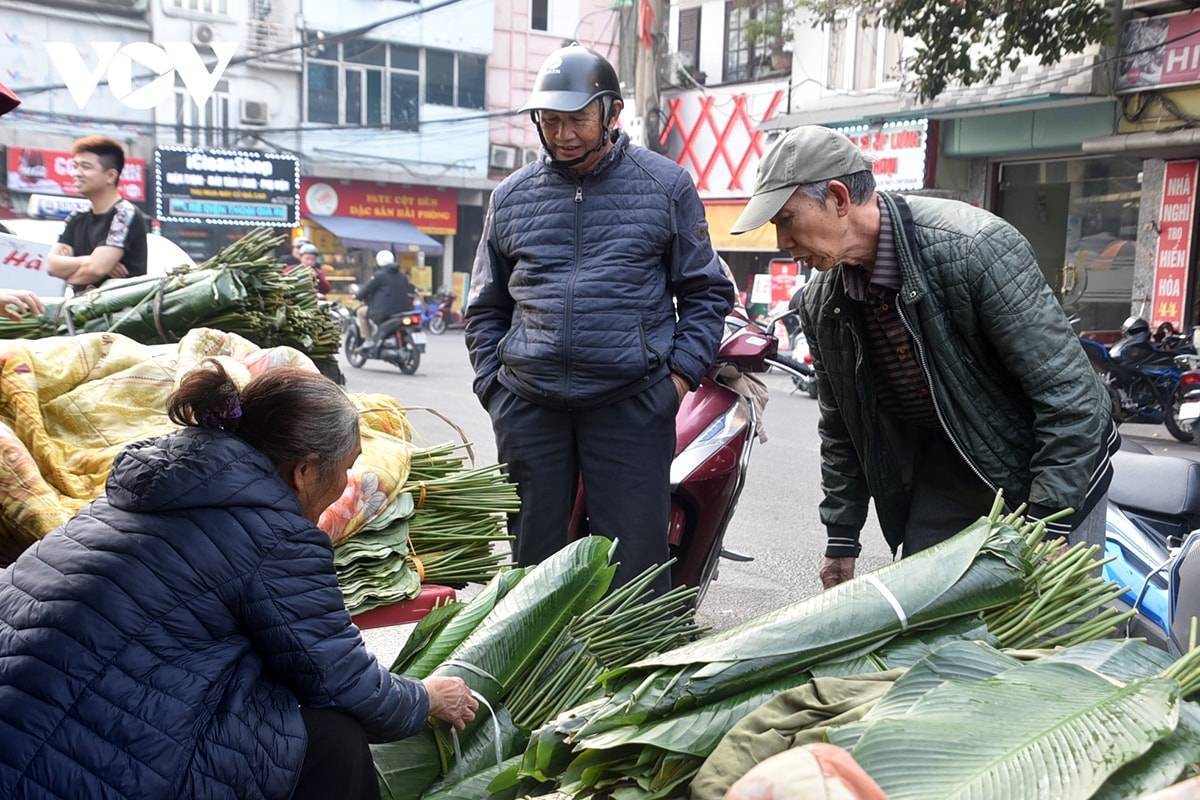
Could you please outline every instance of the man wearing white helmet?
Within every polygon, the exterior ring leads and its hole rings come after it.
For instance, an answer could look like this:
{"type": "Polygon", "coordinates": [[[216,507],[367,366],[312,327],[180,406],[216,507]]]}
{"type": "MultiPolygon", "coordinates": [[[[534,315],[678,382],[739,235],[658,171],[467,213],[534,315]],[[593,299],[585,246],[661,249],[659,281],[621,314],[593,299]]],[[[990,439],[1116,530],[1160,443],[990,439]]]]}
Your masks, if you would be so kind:
{"type": "Polygon", "coordinates": [[[380,250],[376,255],[376,263],[380,270],[356,293],[356,298],[365,304],[356,310],[359,331],[364,341],[360,349],[375,357],[380,342],[395,329],[384,327],[383,323],[390,318],[401,314],[412,309],[415,290],[406,275],[401,272],[392,252],[388,250],[380,250]],[[377,327],[376,335],[372,335],[372,321],[377,327]]]}
{"type": "MultiPolygon", "coordinates": [[[[475,373],[474,390],[492,418],[499,456],[517,485],[523,508],[508,519],[516,561],[523,566],[540,562],[565,545],[574,496],[582,475],[591,532],[618,540],[614,586],[624,584],[650,566],[667,561],[671,463],[675,446],[675,415],[685,393],[699,386],[716,353],[734,294],[712,248],[702,205],[690,175],[669,159],[632,144],[616,125],[623,105],[619,80],[611,64],[593,51],[574,43],[553,53],[541,67],[526,105],[544,145],[543,158],[516,171],[493,192],[473,269],[466,318],[466,340],[475,373]]],[[[653,588],[665,592],[671,583],[664,574],[653,588]]]]}

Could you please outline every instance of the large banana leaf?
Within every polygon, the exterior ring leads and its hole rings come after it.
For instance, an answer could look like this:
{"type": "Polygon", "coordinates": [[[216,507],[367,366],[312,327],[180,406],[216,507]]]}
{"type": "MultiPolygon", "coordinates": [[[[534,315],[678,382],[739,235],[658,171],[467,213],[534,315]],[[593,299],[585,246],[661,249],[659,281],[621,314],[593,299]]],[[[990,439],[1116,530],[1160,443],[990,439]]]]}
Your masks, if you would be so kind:
{"type": "Polygon", "coordinates": [[[418,679],[426,677],[454,651],[480,624],[502,598],[517,585],[528,571],[525,567],[497,574],[476,596],[423,647],[421,652],[400,670],[406,676],[418,679]]]}
{"type": "Polygon", "coordinates": [[[601,678],[612,692],[611,702],[586,723],[584,735],[627,724],[638,725],[698,705],[710,703],[754,685],[802,672],[813,664],[876,647],[909,629],[936,624],[1012,601],[1020,593],[1027,564],[1020,557],[1025,544],[1011,527],[983,518],[950,539],[921,553],[711,636],[611,672],[601,678]],[[904,619],[892,603],[897,601],[904,619]]]}
{"type": "Polygon", "coordinates": [[[382,800],[417,800],[423,792],[441,773],[440,753],[432,729],[427,725],[422,732],[414,736],[388,743],[371,745],[372,756],[380,786],[382,800]]]}
{"type": "Polygon", "coordinates": [[[604,537],[590,536],[575,541],[529,571],[520,581],[432,674],[461,677],[474,689],[482,693],[494,706],[520,675],[535,663],[573,617],[600,599],[609,587],[616,568],[609,563],[614,543],[604,537]]]}
{"type": "Polygon", "coordinates": [[[1130,800],[1167,788],[1179,780],[1200,761],[1200,707],[1190,702],[1182,702],[1180,706],[1179,722],[1174,732],[1158,742],[1147,752],[1140,757],[1126,764],[1109,778],[1102,788],[1093,796],[1093,800],[1130,800]]]}
{"type": "Polygon", "coordinates": [[[919,699],[904,715],[878,720],[864,732],[852,754],[892,800],[1019,798],[1026,800],[1082,800],[1094,794],[1111,774],[1175,730],[1179,712],[1179,683],[1159,677],[1123,684],[1077,664],[1050,659],[1015,668],[978,683],[945,682],[919,699]]]}

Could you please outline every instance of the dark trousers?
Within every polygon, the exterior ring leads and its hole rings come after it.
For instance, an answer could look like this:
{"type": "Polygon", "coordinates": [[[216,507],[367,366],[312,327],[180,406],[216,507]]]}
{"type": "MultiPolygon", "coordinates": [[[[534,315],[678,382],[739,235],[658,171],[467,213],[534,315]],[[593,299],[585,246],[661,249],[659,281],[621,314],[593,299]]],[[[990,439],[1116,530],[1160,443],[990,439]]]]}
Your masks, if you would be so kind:
{"type": "MultiPolygon", "coordinates": [[[[618,540],[615,557],[619,563],[612,587],[623,585],[652,565],[664,563],[669,557],[667,539],[670,499],[670,468],[675,446],[675,416],[679,402],[674,382],[667,378],[629,398],[590,410],[555,410],[525,400],[500,386],[488,404],[496,438],[498,458],[518,487],[522,510],[508,518],[515,560],[522,566],[538,564],[568,544],[569,521],[581,475],[585,489],[587,511],[591,533],[618,540]]],[[[663,575],[653,588],[661,594],[670,588],[669,575],[663,575]]]]}
{"type": "Polygon", "coordinates": [[[301,715],[307,730],[308,744],[296,788],[292,796],[293,800],[380,800],[380,790],[366,734],[361,724],[349,715],[339,710],[301,707],[301,715]]]}
{"type": "Polygon", "coordinates": [[[990,511],[995,494],[971,469],[944,435],[935,434],[921,438],[914,455],[910,509],[905,532],[902,555],[908,556],[948,539],[990,511]]]}

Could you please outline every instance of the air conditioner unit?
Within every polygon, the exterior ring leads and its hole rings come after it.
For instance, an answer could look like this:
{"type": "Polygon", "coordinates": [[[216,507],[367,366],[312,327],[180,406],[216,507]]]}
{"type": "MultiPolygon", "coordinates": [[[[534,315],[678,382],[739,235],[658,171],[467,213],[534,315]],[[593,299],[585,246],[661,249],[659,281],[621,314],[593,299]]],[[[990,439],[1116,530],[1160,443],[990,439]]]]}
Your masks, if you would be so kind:
{"type": "Polygon", "coordinates": [[[501,145],[491,145],[489,155],[489,166],[494,169],[509,170],[515,168],[516,164],[517,149],[513,147],[501,145]]]}
{"type": "Polygon", "coordinates": [[[192,40],[195,45],[211,45],[215,38],[215,31],[211,25],[204,23],[193,24],[192,33],[192,40]]]}
{"type": "Polygon", "coordinates": [[[539,148],[525,148],[523,154],[523,163],[526,164],[532,163],[536,161],[540,158],[541,152],[539,148]]]}
{"type": "Polygon", "coordinates": [[[269,111],[268,104],[263,101],[245,100],[244,98],[241,102],[241,110],[240,119],[243,124],[256,125],[266,125],[269,121],[269,111]]]}

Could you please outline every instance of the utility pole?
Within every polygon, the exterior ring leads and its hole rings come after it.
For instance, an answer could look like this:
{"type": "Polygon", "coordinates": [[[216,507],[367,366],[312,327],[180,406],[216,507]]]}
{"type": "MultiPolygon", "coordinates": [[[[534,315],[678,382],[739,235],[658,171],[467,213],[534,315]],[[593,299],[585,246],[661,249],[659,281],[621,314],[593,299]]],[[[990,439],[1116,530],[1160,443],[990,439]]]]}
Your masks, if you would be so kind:
{"type": "Polygon", "coordinates": [[[662,70],[668,54],[668,44],[666,34],[669,9],[668,0],[634,0],[622,7],[618,73],[623,82],[634,91],[633,116],[639,121],[644,132],[647,147],[662,153],[663,148],[659,142],[664,115],[661,108],[660,87],[663,82],[662,70]],[[647,30],[643,31],[643,20],[648,11],[651,18],[647,30]],[[643,38],[648,38],[652,47],[646,48],[643,38]],[[644,31],[649,37],[643,37],[644,31]]]}

